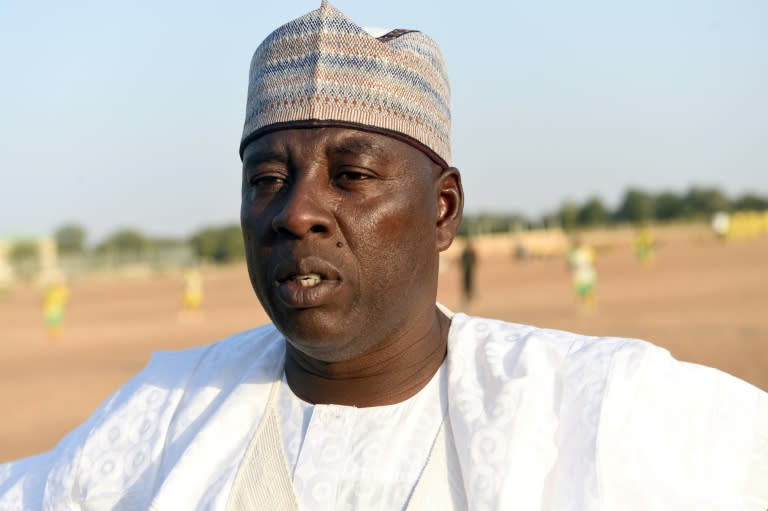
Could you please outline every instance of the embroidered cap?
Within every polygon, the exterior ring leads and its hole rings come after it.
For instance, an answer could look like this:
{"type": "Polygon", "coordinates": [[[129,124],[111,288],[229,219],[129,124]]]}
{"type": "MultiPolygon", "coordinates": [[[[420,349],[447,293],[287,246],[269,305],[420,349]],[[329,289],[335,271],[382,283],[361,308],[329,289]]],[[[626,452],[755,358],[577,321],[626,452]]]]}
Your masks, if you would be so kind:
{"type": "Polygon", "coordinates": [[[251,61],[245,123],[240,146],[240,156],[247,144],[264,134],[285,128],[327,126],[348,127],[387,134],[419,148],[445,169],[450,165],[450,95],[447,71],[438,46],[431,38],[419,31],[397,29],[376,37],[354,23],[340,11],[323,0],[321,7],[278,28],[267,37],[256,50],[251,61]]]}

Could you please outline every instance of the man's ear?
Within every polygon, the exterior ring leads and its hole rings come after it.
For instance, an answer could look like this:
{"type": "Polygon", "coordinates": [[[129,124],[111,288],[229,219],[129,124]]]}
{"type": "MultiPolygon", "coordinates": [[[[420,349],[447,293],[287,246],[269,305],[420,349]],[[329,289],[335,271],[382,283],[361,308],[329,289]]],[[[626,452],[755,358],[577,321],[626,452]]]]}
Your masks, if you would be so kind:
{"type": "Polygon", "coordinates": [[[453,166],[443,170],[437,179],[436,184],[437,202],[436,237],[437,243],[436,247],[438,251],[444,251],[450,246],[459,228],[463,212],[463,191],[460,172],[453,166]]]}

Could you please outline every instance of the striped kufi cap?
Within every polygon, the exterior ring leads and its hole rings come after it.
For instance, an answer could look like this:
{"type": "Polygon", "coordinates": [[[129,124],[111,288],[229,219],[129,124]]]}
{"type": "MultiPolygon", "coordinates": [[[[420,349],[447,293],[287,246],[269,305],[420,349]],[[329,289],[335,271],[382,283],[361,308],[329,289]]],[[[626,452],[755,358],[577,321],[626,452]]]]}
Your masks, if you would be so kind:
{"type": "Polygon", "coordinates": [[[240,149],[241,158],[246,145],[261,135],[285,128],[330,126],[347,127],[386,134],[410,144],[423,151],[444,168],[450,165],[450,125],[449,86],[446,68],[437,44],[423,32],[398,29],[377,37],[354,23],[336,8],[324,1],[319,8],[280,27],[270,34],[256,50],[251,62],[245,124],[240,149]]]}

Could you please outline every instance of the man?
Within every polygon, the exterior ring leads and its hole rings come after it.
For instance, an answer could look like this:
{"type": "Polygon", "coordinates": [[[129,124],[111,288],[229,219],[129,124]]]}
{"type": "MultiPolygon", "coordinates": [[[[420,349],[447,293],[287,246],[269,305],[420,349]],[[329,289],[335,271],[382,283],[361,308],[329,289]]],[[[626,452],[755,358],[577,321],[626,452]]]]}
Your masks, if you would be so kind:
{"type": "Polygon", "coordinates": [[[324,1],[320,8],[277,29],[260,46],[253,59],[243,140],[242,224],[251,283],[273,323],[203,348],[160,355],[51,452],[0,468],[0,509],[305,510],[328,509],[398,510],[453,509],[541,510],[764,509],[768,500],[768,397],[752,386],[711,369],[676,362],[664,351],[639,341],[592,338],[455,314],[435,304],[439,252],[449,246],[460,222],[463,197],[459,172],[450,166],[447,78],[437,46],[423,33],[403,30],[368,33],[324,1]]]}

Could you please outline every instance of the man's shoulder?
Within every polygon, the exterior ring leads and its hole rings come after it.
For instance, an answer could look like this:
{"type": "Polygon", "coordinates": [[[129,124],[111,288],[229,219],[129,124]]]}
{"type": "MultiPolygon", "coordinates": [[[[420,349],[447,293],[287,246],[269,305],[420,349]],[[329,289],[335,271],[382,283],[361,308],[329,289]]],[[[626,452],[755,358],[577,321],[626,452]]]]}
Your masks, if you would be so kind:
{"type": "Polygon", "coordinates": [[[641,340],[613,337],[600,337],[457,314],[453,318],[449,339],[448,366],[452,392],[458,395],[473,395],[476,400],[485,402],[485,409],[492,410],[509,402],[528,400],[538,403],[526,412],[538,422],[557,422],[556,416],[587,413],[596,421],[600,414],[603,402],[611,387],[621,380],[636,380],[635,371],[628,371],[630,367],[646,367],[651,359],[671,359],[667,351],[641,340]]]}
{"type": "Polygon", "coordinates": [[[644,340],[609,336],[596,336],[505,321],[456,313],[453,318],[450,345],[454,351],[466,354],[479,350],[491,359],[503,360],[503,368],[512,376],[521,372],[537,372],[578,368],[594,371],[600,368],[607,370],[612,358],[619,354],[637,363],[652,354],[659,357],[669,357],[667,350],[644,340]]]}
{"type": "MultiPolygon", "coordinates": [[[[220,416],[227,413],[227,398],[244,383],[271,382],[279,371],[284,351],[283,337],[271,324],[236,334],[208,345],[176,351],[155,352],[146,367],[122,386],[80,426],[69,434],[50,452],[0,467],[0,509],[43,508],[43,494],[47,502],[67,502],[74,490],[99,496],[105,509],[123,499],[130,499],[130,508],[145,509],[151,497],[153,484],[159,484],[195,441],[200,432],[217,424],[220,416]],[[125,490],[141,484],[139,490],[126,495],[125,490]]],[[[253,385],[246,385],[254,396],[259,393],[253,385]]]]}
{"type": "MultiPolygon", "coordinates": [[[[678,394],[680,399],[690,404],[697,400],[705,404],[715,402],[720,395],[726,401],[759,401],[762,407],[768,407],[768,394],[743,380],[714,368],[677,360],[664,348],[640,339],[606,336],[593,336],[460,314],[455,314],[453,318],[449,340],[449,358],[453,366],[464,372],[493,375],[499,384],[512,379],[528,378],[538,383],[548,380],[554,385],[577,392],[585,399],[609,397],[612,404],[638,399],[641,394],[669,397],[678,394]]],[[[649,402],[656,401],[657,397],[648,397],[649,402]]]]}
{"type": "Polygon", "coordinates": [[[555,507],[567,507],[582,497],[585,503],[603,502],[605,509],[618,509],[634,503],[633,509],[765,509],[756,503],[768,502],[764,476],[768,470],[768,394],[745,382],[715,369],[675,360],[667,350],[641,340],[591,336],[456,314],[453,319],[449,349],[450,416],[452,429],[463,444],[456,448],[471,477],[485,477],[488,472],[505,479],[509,467],[518,467],[526,484],[504,494],[521,495],[538,480],[556,489],[555,507]]]}

